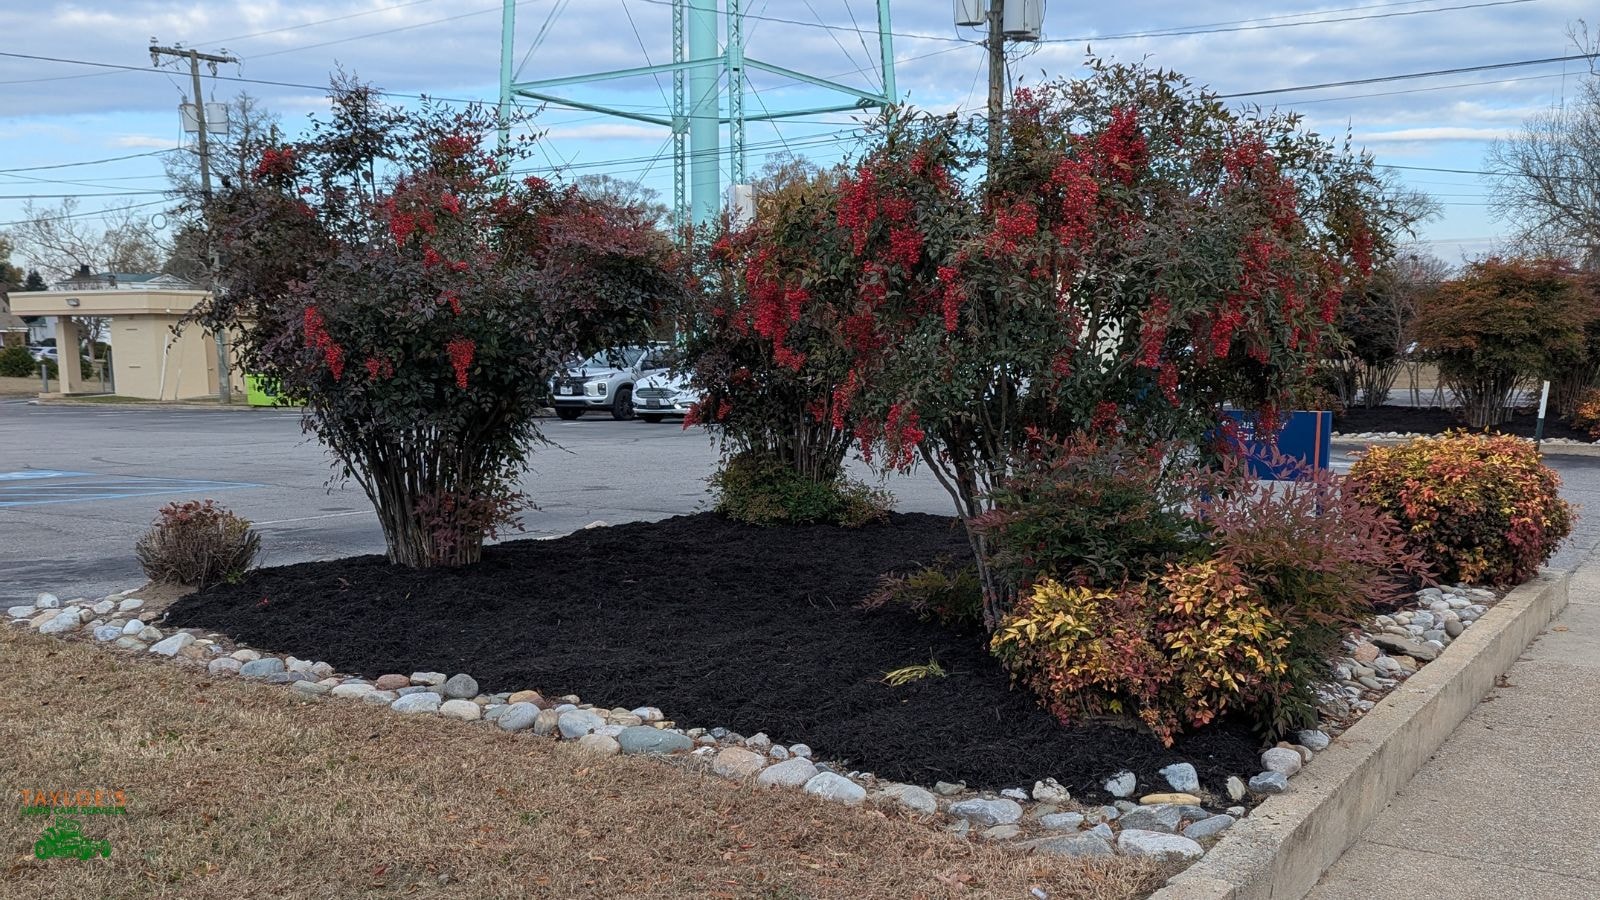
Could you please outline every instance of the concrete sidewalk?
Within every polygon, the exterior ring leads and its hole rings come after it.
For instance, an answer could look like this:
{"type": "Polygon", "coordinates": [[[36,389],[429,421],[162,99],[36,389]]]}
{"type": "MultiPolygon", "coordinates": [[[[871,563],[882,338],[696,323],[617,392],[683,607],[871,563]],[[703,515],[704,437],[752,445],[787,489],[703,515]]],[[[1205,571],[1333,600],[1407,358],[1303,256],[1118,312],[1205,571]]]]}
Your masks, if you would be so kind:
{"type": "Polygon", "coordinates": [[[1600,796],[1600,551],[1593,551],[1573,573],[1568,607],[1510,669],[1501,685],[1474,711],[1307,896],[1312,900],[1375,900],[1443,895],[1455,900],[1594,900],[1600,896],[1600,816],[1594,799],[1600,796]]]}

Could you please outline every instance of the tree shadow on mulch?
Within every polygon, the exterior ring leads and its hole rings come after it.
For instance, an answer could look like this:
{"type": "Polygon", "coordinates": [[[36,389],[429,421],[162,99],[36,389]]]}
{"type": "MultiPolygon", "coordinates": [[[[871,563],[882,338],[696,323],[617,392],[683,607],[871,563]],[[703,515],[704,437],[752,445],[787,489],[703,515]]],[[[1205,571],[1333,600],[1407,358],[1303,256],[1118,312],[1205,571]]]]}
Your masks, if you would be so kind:
{"type": "Polygon", "coordinates": [[[604,707],[655,705],[684,727],[721,725],[746,735],[765,730],[777,743],[809,743],[819,758],[840,760],[881,777],[920,784],[963,780],[976,789],[1024,786],[1051,775],[1082,798],[1105,798],[1100,781],[1125,767],[1139,775],[1142,789],[1168,789],[1156,770],[1175,761],[1192,761],[1207,786],[1221,795],[1228,775],[1256,772],[1259,741],[1247,728],[1230,722],[1195,731],[1169,749],[1147,734],[1101,724],[1062,727],[1023,690],[1015,690],[979,635],[957,633],[894,608],[865,611],[857,605],[884,573],[911,571],[944,555],[959,557],[969,551],[955,520],[927,515],[894,515],[888,523],[860,528],[746,526],[709,513],[581,531],[557,540],[508,542],[487,549],[483,563],[461,570],[407,570],[370,556],[257,570],[235,585],[219,585],[176,602],[168,611],[167,625],[210,628],[260,648],[328,661],[340,671],[368,676],[424,670],[471,673],[486,693],[533,688],[550,697],[571,693],[604,707]],[[896,687],[883,683],[884,673],[934,659],[949,673],[896,687]]]}

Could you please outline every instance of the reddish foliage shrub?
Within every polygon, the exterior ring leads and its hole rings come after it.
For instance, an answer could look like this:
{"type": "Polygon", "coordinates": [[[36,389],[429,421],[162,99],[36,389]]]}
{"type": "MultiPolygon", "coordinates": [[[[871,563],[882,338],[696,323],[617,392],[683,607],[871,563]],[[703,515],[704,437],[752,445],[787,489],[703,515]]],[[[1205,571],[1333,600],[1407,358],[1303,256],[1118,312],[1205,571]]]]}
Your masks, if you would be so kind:
{"type": "Polygon", "coordinates": [[[1513,436],[1454,432],[1438,437],[1417,439],[1395,447],[1373,447],[1352,469],[1349,477],[1362,502],[1394,518],[1402,527],[1410,547],[1425,558],[1445,580],[1487,584],[1518,584],[1532,577],[1572,530],[1574,508],[1559,497],[1560,475],[1543,465],[1533,444],[1513,436]]]}
{"type": "Polygon", "coordinates": [[[1506,260],[1493,258],[1471,263],[1461,277],[1445,283],[1423,299],[1416,321],[1416,333],[1424,349],[1437,361],[1441,379],[1457,394],[1464,406],[1468,423],[1477,429],[1496,425],[1503,421],[1507,400],[1520,379],[1543,376],[1559,381],[1565,369],[1593,370],[1584,364],[1588,329],[1596,317],[1595,303],[1569,265],[1553,260],[1506,260]]]}
{"type": "Polygon", "coordinates": [[[203,587],[222,581],[233,581],[250,569],[260,549],[260,536],[251,529],[251,523],[208,499],[203,501],[172,502],[163,507],[151,528],[136,542],[135,551],[143,571],[152,581],[203,587]]]}

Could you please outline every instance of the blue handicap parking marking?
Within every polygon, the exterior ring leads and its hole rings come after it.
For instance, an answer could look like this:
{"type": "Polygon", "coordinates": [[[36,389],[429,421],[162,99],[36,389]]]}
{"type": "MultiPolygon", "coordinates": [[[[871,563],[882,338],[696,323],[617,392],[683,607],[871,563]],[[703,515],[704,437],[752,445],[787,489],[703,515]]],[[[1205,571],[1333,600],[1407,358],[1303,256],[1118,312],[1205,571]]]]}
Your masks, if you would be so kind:
{"type": "Polygon", "coordinates": [[[259,488],[261,484],[193,479],[106,475],[76,472],[58,472],[47,470],[26,470],[22,472],[0,473],[0,509],[29,506],[116,500],[150,496],[208,494],[228,490],[259,488]]]}

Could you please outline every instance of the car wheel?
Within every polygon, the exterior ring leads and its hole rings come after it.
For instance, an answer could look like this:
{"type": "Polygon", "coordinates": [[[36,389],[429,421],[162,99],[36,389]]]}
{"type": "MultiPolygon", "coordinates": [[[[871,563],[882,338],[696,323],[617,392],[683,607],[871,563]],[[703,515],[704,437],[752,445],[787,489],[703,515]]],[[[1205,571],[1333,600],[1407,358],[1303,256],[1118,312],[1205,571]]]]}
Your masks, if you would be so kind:
{"type": "Polygon", "coordinates": [[[631,386],[623,386],[617,390],[612,405],[611,414],[614,419],[619,421],[631,419],[633,415],[633,409],[631,399],[631,386]]]}
{"type": "Polygon", "coordinates": [[[563,407],[557,407],[556,412],[559,418],[563,420],[574,420],[580,417],[584,411],[583,409],[563,407]]]}
{"type": "Polygon", "coordinates": [[[657,414],[640,414],[639,418],[648,423],[654,424],[662,422],[664,418],[664,416],[657,414]]]}

